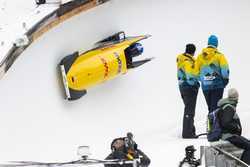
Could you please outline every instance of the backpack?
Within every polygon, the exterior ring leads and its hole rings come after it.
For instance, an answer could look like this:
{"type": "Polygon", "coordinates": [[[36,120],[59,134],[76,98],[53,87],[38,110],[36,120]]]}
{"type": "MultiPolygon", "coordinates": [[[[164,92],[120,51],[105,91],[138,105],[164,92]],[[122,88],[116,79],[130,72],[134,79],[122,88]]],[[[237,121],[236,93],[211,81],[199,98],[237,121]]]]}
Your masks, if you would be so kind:
{"type": "Polygon", "coordinates": [[[217,141],[221,138],[222,134],[222,130],[220,126],[218,115],[218,113],[221,109],[222,108],[218,108],[212,112],[208,114],[207,125],[207,138],[209,142],[217,141]]]}

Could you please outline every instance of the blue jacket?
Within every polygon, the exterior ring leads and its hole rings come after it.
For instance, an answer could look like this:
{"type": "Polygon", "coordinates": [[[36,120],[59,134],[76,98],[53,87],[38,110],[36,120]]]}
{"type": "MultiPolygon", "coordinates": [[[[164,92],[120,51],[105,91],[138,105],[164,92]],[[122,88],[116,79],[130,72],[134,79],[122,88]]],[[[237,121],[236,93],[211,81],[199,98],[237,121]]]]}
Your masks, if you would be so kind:
{"type": "Polygon", "coordinates": [[[183,54],[178,55],[177,60],[177,74],[179,86],[181,88],[198,87],[199,87],[198,76],[195,70],[195,60],[193,56],[185,53],[183,54]]]}
{"type": "Polygon", "coordinates": [[[202,53],[197,58],[195,66],[199,75],[199,79],[201,82],[203,91],[204,90],[210,90],[220,88],[226,88],[224,87],[228,84],[229,76],[229,69],[227,61],[225,57],[222,53],[218,52],[216,48],[209,47],[204,49],[203,49],[202,53]]]}

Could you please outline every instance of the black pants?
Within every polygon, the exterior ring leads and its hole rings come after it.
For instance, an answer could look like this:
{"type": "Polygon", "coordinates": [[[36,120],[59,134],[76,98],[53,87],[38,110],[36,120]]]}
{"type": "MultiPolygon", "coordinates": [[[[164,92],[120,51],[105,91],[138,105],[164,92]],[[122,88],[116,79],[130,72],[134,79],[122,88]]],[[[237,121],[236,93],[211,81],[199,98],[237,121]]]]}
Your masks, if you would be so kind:
{"type": "Polygon", "coordinates": [[[182,137],[185,138],[191,138],[195,136],[196,135],[195,132],[194,120],[196,104],[198,91],[199,88],[193,87],[189,87],[191,88],[180,89],[181,96],[183,100],[185,106],[184,111],[183,122],[182,137]]]}
{"type": "Polygon", "coordinates": [[[218,88],[220,89],[207,90],[203,90],[203,93],[205,97],[209,112],[210,113],[214,111],[216,108],[217,110],[217,104],[220,99],[222,99],[224,91],[224,88],[218,88]]]}
{"type": "Polygon", "coordinates": [[[245,149],[244,150],[244,151],[242,155],[241,160],[248,164],[249,166],[250,164],[250,140],[249,140],[242,136],[234,136],[227,139],[227,140],[234,145],[239,148],[245,149]]]}

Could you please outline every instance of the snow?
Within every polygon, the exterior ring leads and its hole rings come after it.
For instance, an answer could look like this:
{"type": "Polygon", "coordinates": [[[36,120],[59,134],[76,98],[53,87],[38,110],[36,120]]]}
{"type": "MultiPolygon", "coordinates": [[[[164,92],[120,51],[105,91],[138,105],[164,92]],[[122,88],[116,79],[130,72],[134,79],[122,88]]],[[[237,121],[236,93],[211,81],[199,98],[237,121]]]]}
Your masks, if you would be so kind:
{"type": "Polygon", "coordinates": [[[23,23],[25,23],[25,27],[22,28],[29,29],[35,25],[37,23],[43,18],[57,9],[58,9],[58,5],[52,4],[48,4],[50,5],[42,5],[38,7],[33,11],[29,14],[30,15],[25,17],[27,18],[22,19],[23,23]]]}
{"type": "MultiPolygon", "coordinates": [[[[8,18],[7,20],[4,16],[2,19],[7,21],[8,22],[3,22],[2,25],[0,23],[0,37],[1,35],[0,44],[1,42],[0,49],[0,61],[4,61],[3,60],[15,42],[19,40],[17,39],[23,39],[25,33],[35,25],[43,18],[54,11],[58,8],[58,5],[54,4],[49,4],[47,5],[42,5],[35,8],[35,6],[32,11],[28,11],[28,12],[24,14],[19,16],[19,19],[10,19],[11,20],[13,20],[13,24],[9,23],[8,24],[9,20],[8,18]]],[[[2,13],[5,14],[5,10],[9,9],[3,6],[2,13]]],[[[7,18],[11,15],[14,15],[9,13],[7,16],[7,18]]]]}
{"type": "MultiPolygon", "coordinates": [[[[206,139],[184,140],[180,138],[182,125],[183,105],[177,86],[176,75],[176,55],[183,52],[186,43],[193,42],[197,47],[197,53],[206,46],[207,38],[211,33],[219,36],[219,48],[227,57],[230,67],[230,83],[225,91],[232,87],[238,88],[240,95],[240,102],[238,108],[242,123],[244,136],[250,137],[249,91],[250,80],[248,76],[249,64],[248,46],[250,42],[250,2],[246,0],[232,1],[234,0],[209,1],[185,0],[136,0],[130,1],[112,0],[112,1],[73,18],[50,31],[35,42],[20,56],[5,76],[0,82],[1,101],[0,122],[0,162],[18,160],[47,161],[66,161],[77,159],[76,150],[79,145],[90,145],[93,158],[104,158],[110,151],[110,143],[113,138],[125,135],[127,131],[132,131],[139,146],[151,158],[153,167],[166,165],[175,167],[184,157],[184,148],[189,145],[194,144],[198,150],[199,145],[207,145],[206,139]],[[144,57],[157,57],[153,61],[114,80],[95,87],[89,90],[86,96],[77,101],[69,102],[63,99],[64,92],[58,73],[57,65],[63,57],[76,51],[89,49],[95,42],[123,29],[129,35],[151,34],[152,37],[142,42],[145,47],[144,57]]],[[[0,0],[0,27],[12,27],[11,22],[20,27],[24,17],[30,13],[35,6],[32,0],[21,1],[11,0],[0,0]]],[[[197,104],[195,121],[198,133],[205,131],[207,109],[204,98],[200,89],[197,104]]],[[[9,28],[9,33],[0,31],[0,41],[14,38],[21,30],[16,31],[9,28]]],[[[7,42],[3,50],[0,45],[0,54],[7,50],[12,42],[7,42]]]]}
{"type": "MultiPolygon", "coordinates": [[[[10,40],[0,40],[0,54],[1,52],[0,57],[0,62],[4,60],[3,59],[7,54],[11,48],[12,48],[13,44],[10,40]]],[[[0,30],[0,34],[1,38],[5,38],[8,39],[8,35],[9,35],[8,33],[2,30],[0,30]]]]}

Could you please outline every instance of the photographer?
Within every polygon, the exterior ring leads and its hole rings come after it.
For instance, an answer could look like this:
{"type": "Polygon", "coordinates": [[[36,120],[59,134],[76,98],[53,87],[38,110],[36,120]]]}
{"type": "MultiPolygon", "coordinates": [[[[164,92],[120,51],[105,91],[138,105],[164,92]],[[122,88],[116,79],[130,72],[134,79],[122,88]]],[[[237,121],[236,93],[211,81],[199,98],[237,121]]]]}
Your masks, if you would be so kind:
{"type": "Polygon", "coordinates": [[[187,146],[185,149],[185,158],[180,162],[179,167],[185,166],[187,165],[193,167],[195,167],[200,166],[201,162],[200,163],[200,159],[197,160],[194,155],[194,154],[196,150],[192,144],[191,146],[187,146]]]}
{"type": "MultiPolygon", "coordinates": [[[[135,159],[140,159],[140,162],[138,167],[148,167],[150,163],[150,159],[147,156],[147,155],[137,148],[137,144],[133,141],[133,134],[128,132],[127,137],[125,137],[117,138],[112,141],[111,146],[112,153],[106,158],[104,159],[109,160],[114,159],[129,160],[133,161],[135,159]]],[[[105,167],[133,167],[133,164],[126,164],[120,165],[116,164],[108,165],[106,163],[105,167]]]]}

